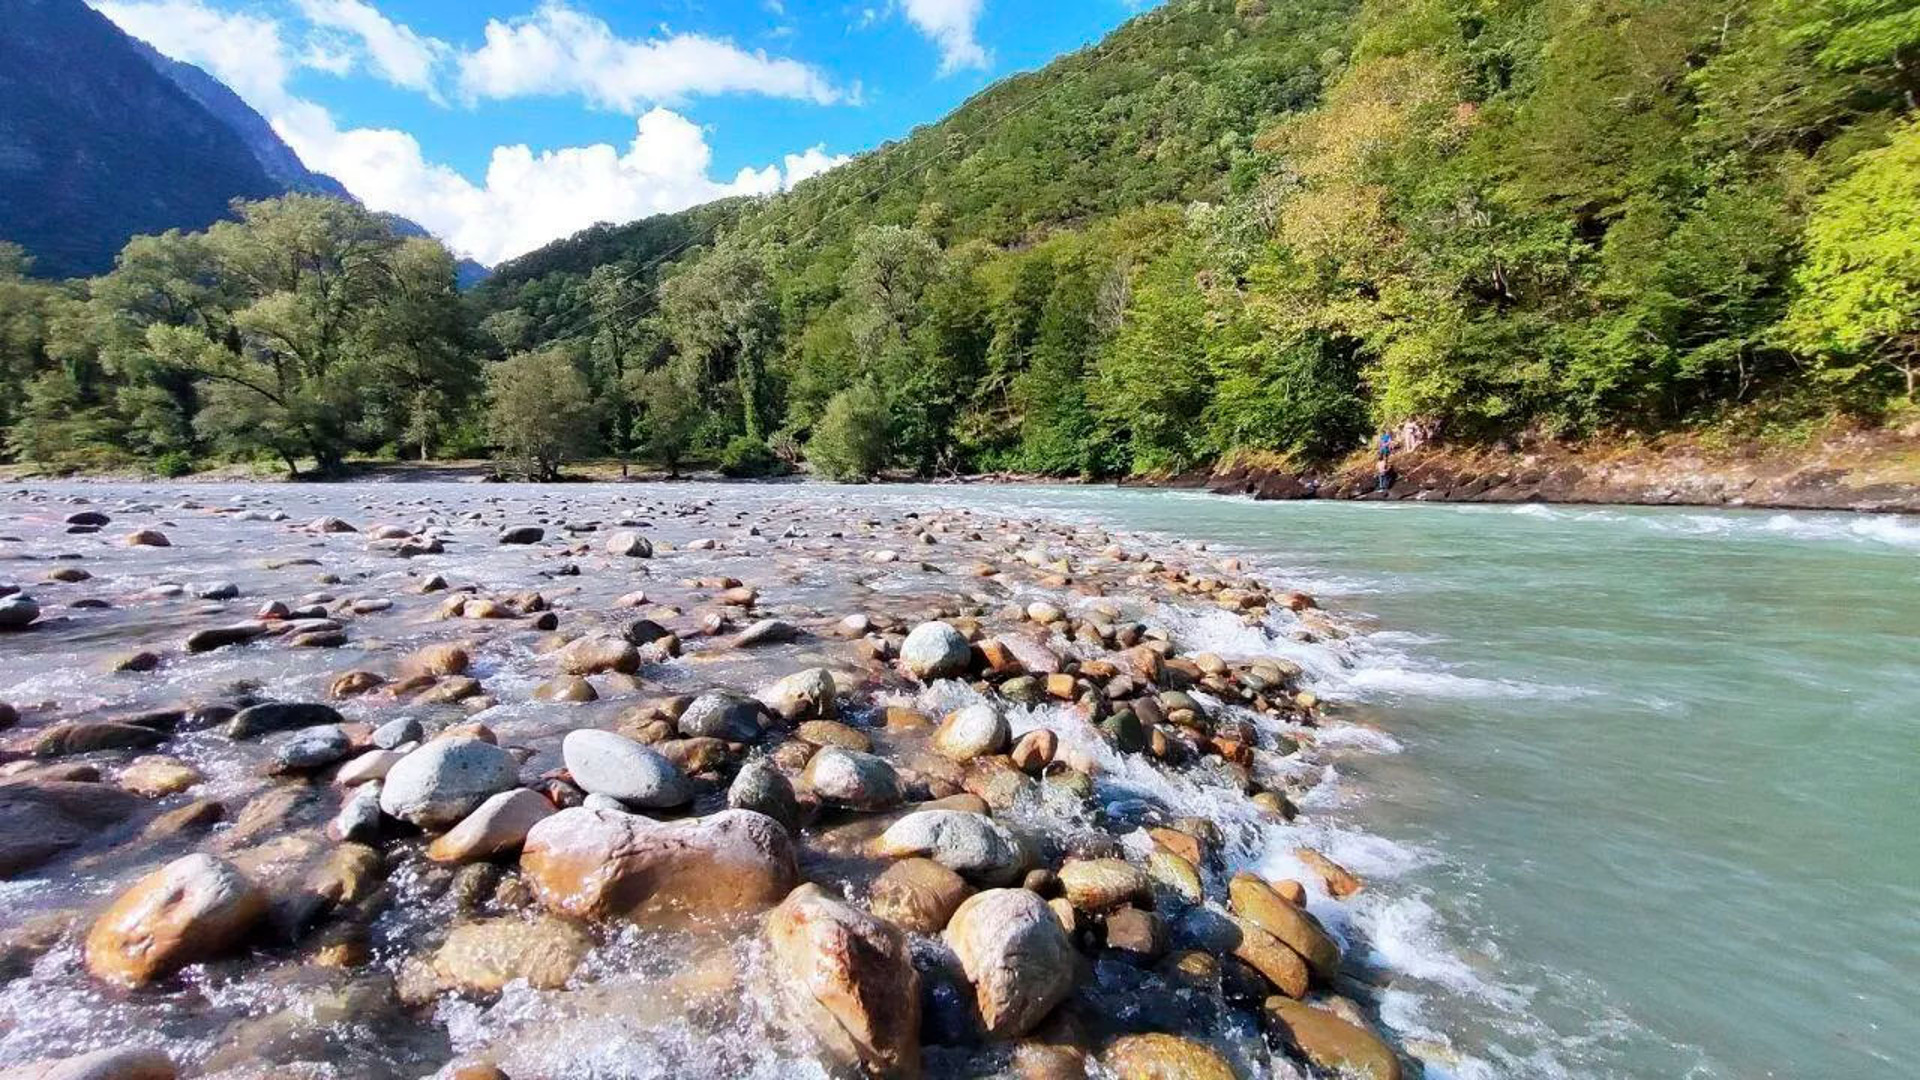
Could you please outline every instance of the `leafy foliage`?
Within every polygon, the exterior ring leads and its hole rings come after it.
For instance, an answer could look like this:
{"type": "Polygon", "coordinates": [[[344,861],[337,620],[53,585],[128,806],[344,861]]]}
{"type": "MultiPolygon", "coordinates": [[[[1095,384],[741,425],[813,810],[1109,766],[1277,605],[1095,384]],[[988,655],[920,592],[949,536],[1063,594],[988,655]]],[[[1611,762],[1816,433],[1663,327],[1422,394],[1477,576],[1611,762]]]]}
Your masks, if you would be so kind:
{"type": "Polygon", "coordinates": [[[592,402],[586,381],[563,351],[550,349],[536,352],[517,354],[491,366],[486,374],[487,418],[489,434],[505,456],[529,479],[548,481],[558,478],[561,466],[584,455],[593,447],[591,426],[576,422],[590,414],[592,402]]]}
{"type": "Polygon", "coordinates": [[[1920,25],[1898,0],[1170,0],[1088,49],[989,88],[946,119],[782,194],[594,229],[510,263],[460,305],[441,289],[445,252],[403,241],[353,213],[286,200],[241,210],[241,222],[131,242],[113,273],[83,284],[38,285],[0,256],[0,372],[11,453],[83,461],[92,453],[273,455],[332,463],[349,449],[428,454],[473,432],[479,371],[538,359],[562,389],[545,415],[615,454],[718,461],[730,474],[757,475],[805,454],[823,475],[1006,469],[1083,476],[1192,468],[1245,449],[1316,463],[1352,452],[1376,429],[1407,424],[1461,443],[1673,430],[1767,403],[1800,426],[1843,411],[1872,417],[1911,389],[1916,363],[1916,80],[1920,25]]]}
{"type": "Polygon", "coordinates": [[[840,481],[864,481],[885,465],[887,446],[886,426],[888,415],[884,398],[870,382],[863,381],[833,396],[806,447],[807,458],[823,476],[840,481]]]}

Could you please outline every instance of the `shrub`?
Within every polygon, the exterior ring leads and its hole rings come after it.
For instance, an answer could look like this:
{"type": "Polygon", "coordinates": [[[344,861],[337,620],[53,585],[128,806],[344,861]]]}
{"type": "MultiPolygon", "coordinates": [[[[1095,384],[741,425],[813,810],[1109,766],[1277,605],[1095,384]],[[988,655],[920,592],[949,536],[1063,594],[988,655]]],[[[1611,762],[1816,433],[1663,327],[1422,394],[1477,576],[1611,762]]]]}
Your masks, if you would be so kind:
{"type": "Polygon", "coordinates": [[[152,463],[153,471],[159,476],[165,478],[177,478],[189,475],[196,471],[196,464],[191,455],[181,450],[172,450],[161,454],[152,463]]]}
{"type": "Polygon", "coordinates": [[[830,400],[806,447],[807,458],[821,475],[842,482],[863,482],[886,463],[888,410],[881,395],[870,383],[864,382],[837,394],[830,400]]]}
{"type": "Polygon", "coordinates": [[[763,441],[746,435],[739,435],[730,440],[722,449],[719,458],[720,470],[723,475],[732,478],[746,478],[763,477],[775,474],[779,469],[780,463],[763,441]]]}

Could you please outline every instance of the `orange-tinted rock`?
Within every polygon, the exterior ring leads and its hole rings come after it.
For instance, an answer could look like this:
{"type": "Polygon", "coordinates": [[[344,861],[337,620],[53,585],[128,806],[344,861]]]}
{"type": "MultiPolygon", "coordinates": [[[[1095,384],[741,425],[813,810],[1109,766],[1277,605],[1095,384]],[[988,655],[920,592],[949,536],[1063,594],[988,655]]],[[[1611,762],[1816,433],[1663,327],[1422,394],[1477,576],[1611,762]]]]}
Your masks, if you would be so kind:
{"type": "Polygon", "coordinates": [[[582,918],[638,917],[668,911],[705,915],[764,909],[782,900],[798,878],[793,845],[785,829],[770,817],[747,810],[728,810],[703,818],[664,823],[625,813],[576,807],[563,810],[534,825],[526,837],[520,864],[540,899],[552,910],[582,918]]]}
{"type": "Polygon", "coordinates": [[[1330,894],[1337,898],[1350,896],[1364,888],[1364,882],[1343,867],[1316,851],[1306,848],[1295,849],[1295,855],[1321,878],[1330,894]]]}
{"type": "Polygon", "coordinates": [[[920,1075],[920,989],[904,932],[890,923],[856,908],[810,883],[794,890],[769,916],[767,928],[772,970],[783,1010],[811,1034],[835,1063],[873,1077],[914,1079],[920,1075]]]}
{"type": "Polygon", "coordinates": [[[1328,1011],[1297,1001],[1277,997],[1266,1000],[1264,1008],[1269,1025],[1290,1049],[1321,1069],[1371,1080],[1401,1080],[1403,1072],[1393,1050],[1374,1033],[1328,1011]]]}
{"type": "Polygon", "coordinates": [[[185,856],[140,879],[120,896],[93,925],[85,939],[85,965],[97,978],[127,986],[141,986],[189,964],[214,957],[235,947],[267,910],[267,896],[233,865],[204,853],[185,856]]]}
{"type": "Polygon", "coordinates": [[[1235,914],[1272,934],[1307,961],[1314,974],[1325,980],[1331,980],[1338,971],[1341,956],[1339,946],[1312,915],[1283,898],[1257,876],[1243,872],[1232,877],[1229,887],[1230,908],[1235,914]]]}
{"type": "Polygon", "coordinates": [[[955,910],[971,891],[959,874],[931,859],[916,857],[896,862],[876,879],[870,889],[870,906],[875,914],[907,929],[922,934],[936,934],[945,928],[955,910]]]}

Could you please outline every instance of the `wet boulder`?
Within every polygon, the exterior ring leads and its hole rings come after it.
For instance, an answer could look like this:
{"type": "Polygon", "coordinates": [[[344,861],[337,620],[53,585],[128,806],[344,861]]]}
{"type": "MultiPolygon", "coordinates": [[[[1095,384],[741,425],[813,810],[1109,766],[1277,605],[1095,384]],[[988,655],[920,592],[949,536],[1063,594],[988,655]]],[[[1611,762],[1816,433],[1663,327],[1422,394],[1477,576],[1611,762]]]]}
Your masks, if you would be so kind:
{"type": "Polygon", "coordinates": [[[997,886],[1014,881],[1024,869],[1025,853],[1016,837],[986,815],[963,810],[933,809],[911,812],[889,826],[874,845],[877,855],[894,858],[927,857],[973,881],[997,886]]]}
{"type": "Polygon", "coordinates": [[[637,532],[629,530],[622,530],[611,535],[606,544],[606,550],[611,554],[616,556],[645,559],[653,556],[654,548],[651,542],[644,536],[637,532]]]}
{"type": "Polygon", "coordinates": [[[383,781],[373,780],[361,784],[346,799],[328,827],[328,833],[336,839],[358,841],[375,839],[379,834],[383,815],[381,804],[383,781]]]}
{"type": "Polygon", "coordinates": [[[612,798],[630,806],[655,809],[677,807],[691,800],[694,789],[684,773],[660,752],[615,733],[591,729],[580,729],[569,733],[562,742],[562,757],[576,785],[587,792],[612,798]]]}
{"type": "Polygon", "coordinates": [[[1217,1050],[1197,1040],[1164,1033],[1143,1033],[1123,1036],[1115,1040],[1102,1056],[1102,1064],[1114,1075],[1125,1080],[1238,1080],[1234,1068],[1217,1050]]]}
{"type": "Polygon", "coordinates": [[[434,861],[455,863],[490,858],[519,849],[533,826],[555,812],[553,805],[538,792],[523,787],[493,795],[450,830],[436,839],[428,848],[428,857],[434,861]]]}
{"type": "Polygon", "coordinates": [[[769,618],[756,621],[740,632],[732,641],[735,648],[748,648],[761,645],[791,641],[799,635],[798,628],[782,620],[769,618]]]}
{"type": "Polygon", "coordinates": [[[1119,859],[1113,858],[1070,859],[1060,868],[1058,876],[1065,895],[1075,908],[1093,914],[1101,914],[1135,901],[1152,902],[1151,881],[1145,872],[1119,859]]]}
{"type": "Polygon", "coordinates": [[[1052,730],[1040,728],[1026,732],[1016,743],[1010,753],[1010,759],[1015,766],[1028,774],[1039,775],[1055,760],[1058,749],[1058,737],[1052,730]]]}
{"type": "Polygon", "coordinates": [[[437,738],[408,753],[389,770],[382,787],[379,806],[388,815],[431,830],[455,825],[493,794],[518,786],[518,768],[515,759],[502,748],[480,738],[458,736],[437,738]]]}
{"type": "Polygon", "coordinates": [[[89,930],[84,945],[85,965],[96,978],[126,986],[143,986],[186,965],[215,957],[232,949],[267,912],[267,897],[263,891],[231,864],[201,852],[178,859],[141,879],[119,896],[89,930]]]}
{"type": "Polygon", "coordinates": [[[1251,874],[1243,872],[1235,875],[1229,883],[1230,910],[1239,917],[1271,934],[1306,960],[1314,975],[1323,980],[1331,980],[1338,972],[1341,956],[1340,947],[1314,916],[1282,897],[1263,880],[1251,874]]]}
{"type": "Polygon", "coordinates": [[[964,763],[982,756],[1000,753],[1006,749],[1011,737],[1008,721],[993,704],[979,703],[964,707],[950,714],[944,719],[934,735],[934,748],[948,758],[964,763]]]}
{"type": "Polygon", "coordinates": [[[936,934],[945,928],[953,913],[972,891],[956,872],[930,859],[910,858],[894,863],[874,881],[870,889],[870,906],[875,914],[915,933],[936,934]]]}
{"type": "Polygon", "coordinates": [[[1290,998],[1303,998],[1309,987],[1311,973],[1305,960],[1296,952],[1270,933],[1245,919],[1195,907],[1183,920],[1183,938],[1199,943],[1217,956],[1230,956],[1250,966],[1262,976],[1273,989],[1290,998]]]}
{"type": "Polygon", "coordinates": [[[201,782],[202,776],[196,769],[177,759],[163,755],[148,755],[136,759],[118,774],[116,781],[120,787],[148,798],[160,798],[184,791],[201,782]]]}
{"type": "Polygon", "coordinates": [[[801,779],[803,787],[812,792],[826,805],[860,811],[876,811],[899,805],[903,800],[900,778],[891,764],[879,756],[829,745],[815,752],[809,760],[801,779]]]}
{"type": "Polygon", "coordinates": [[[770,968],[782,1012],[815,1039],[832,1062],[870,1077],[917,1078],[920,1074],[920,987],[905,935],[899,928],[853,906],[811,883],[796,888],[768,917],[766,933],[770,949],[770,968]]]}
{"type": "Polygon", "coordinates": [[[812,668],[786,676],[755,695],[772,713],[789,722],[829,719],[835,714],[836,687],[832,674],[823,668],[812,668]]]}
{"type": "Polygon", "coordinates": [[[971,665],[972,651],[965,637],[950,624],[938,620],[920,624],[911,631],[900,646],[900,660],[909,673],[923,682],[965,675],[971,665]]]}
{"type": "Polygon", "coordinates": [[[558,658],[560,669],[564,674],[580,676],[613,672],[631,674],[640,670],[640,656],[638,650],[630,643],[621,638],[610,636],[591,636],[574,640],[559,651],[558,658]]]}
{"type": "Polygon", "coordinates": [[[373,731],[371,738],[374,746],[384,750],[393,750],[406,744],[422,741],[426,735],[423,726],[417,718],[402,716],[382,724],[373,731]]]}
{"type": "Polygon", "coordinates": [[[1269,1027],[1291,1051],[1321,1069],[1367,1080],[1401,1080],[1403,1070],[1393,1050],[1373,1032],[1330,1011],[1284,997],[1271,997],[1262,1007],[1269,1027]]]}
{"type": "Polygon", "coordinates": [[[290,702],[269,702],[248,707],[234,714],[227,723],[226,732],[229,738],[240,740],[271,733],[340,724],[344,723],[344,717],[332,707],[318,703],[290,702]]]}
{"type": "Polygon", "coordinates": [[[553,990],[563,987],[593,944],[585,932],[567,920],[547,915],[528,919],[510,917],[456,925],[430,961],[432,973],[441,987],[474,994],[494,994],[515,980],[524,979],[533,990],[553,990]]]}
{"type": "Polygon", "coordinates": [[[583,919],[638,918],[669,912],[709,916],[765,909],[784,899],[798,877],[792,840],[778,821],[748,810],[729,810],[701,818],[665,823],[626,813],[577,807],[563,810],[533,826],[527,837],[519,864],[541,901],[553,911],[583,919]]]}
{"type": "Polygon", "coordinates": [[[158,1050],[139,1048],[118,1048],[101,1050],[65,1058],[40,1060],[0,1071],[0,1080],[175,1080],[179,1073],[167,1056],[158,1050]]]}
{"type": "Polygon", "coordinates": [[[1045,901],[1026,889],[993,889],[972,896],[959,906],[943,934],[974,988],[979,1019],[989,1038],[1014,1039],[1033,1028],[1072,991],[1076,959],[1069,936],[1045,901]]]}
{"type": "Polygon", "coordinates": [[[451,642],[443,642],[428,645],[416,650],[400,662],[398,670],[403,678],[422,676],[440,677],[466,674],[471,664],[471,655],[465,646],[451,642]]]}
{"type": "Polygon", "coordinates": [[[1004,659],[1002,670],[1039,677],[1055,674],[1063,670],[1060,656],[1047,646],[1024,636],[1013,634],[994,639],[1004,659]]]}
{"type": "Polygon", "coordinates": [[[0,877],[26,871],[122,822],[139,810],[143,803],[139,797],[106,784],[64,781],[0,783],[0,877]]]}
{"type": "Polygon", "coordinates": [[[266,634],[269,628],[266,623],[258,620],[253,620],[223,626],[204,628],[189,635],[185,643],[186,650],[191,653],[200,653],[247,642],[266,634]]]}
{"type": "Polygon", "coordinates": [[[0,630],[19,630],[27,628],[39,618],[41,611],[40,607],[31,597],[18,593],[0,598],[0,630]]]}
{"type": "Polygon", "coordinates": [[[336,725],[324,725],[299,731],[275,748],[270,771],[276,774],[286,774],[310,772],[338,762],[351,752],[352,742],[345,730],[336,725]]]}
{"type": "Polygon", "coordinates": [[[166,733],[138,725],[108,721],[74,721],[55,725],[40,732],[31,747],[32,755],[42,758],[52,758],[103,750],[142,749],[157,746],[166,740],[166,733]]]}
{"type": "Polygon", "coordinates": [[[1169,943],[1166,924],[1156,913],[1129,906],[1123,906],[1107,915],[1103,921],[1106,947],[1140,966],[1149,966],[1164,954],[1169,943]]]}
{"type": "Polygon", "coordinates": [[[758,812],[774,819],[791,833],[799,829],[800,809],[791,782],[770,760],[757,759],[747,763],[740,769],[728,791],[728,807],[758,812]]]}
{"type": "Polygon", "coordinates": [[[733,742],[755,742],[762,736],[762,705],[757,699],[729,690],[715,690],[698,696],[680,716],[677,723],[681,735],[691,737],[711,737],[733,742]]]}

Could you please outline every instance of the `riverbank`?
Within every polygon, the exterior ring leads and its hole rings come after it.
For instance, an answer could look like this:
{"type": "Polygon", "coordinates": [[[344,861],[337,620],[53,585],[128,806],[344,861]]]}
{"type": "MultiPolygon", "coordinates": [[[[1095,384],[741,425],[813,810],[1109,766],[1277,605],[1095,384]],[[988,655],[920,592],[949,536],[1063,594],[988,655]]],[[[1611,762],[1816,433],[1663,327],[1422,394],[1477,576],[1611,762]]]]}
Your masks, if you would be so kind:
{"type": "Polygon", "coordinates": [[[1279,461],[1248,458],[1184,474],[1126,481],[1128,485],[1194,488],[1263,500],[1334,499],[1476,503],[1540,503],[1793,509],[1887,513],[1920,513],[1920,431],[1874,431],[1837,436],[1796,448],[1716,448],[1685,438],[1592,447],[1547,446],[1527,451],[1442,447],[1394,454],[1390,488],[1378,491],[1375,457],[1359,453],[1328,469],[1301,470],[1279,461]]]}
{"type": "MultiPolygon", "coordinates": [[[[1751,444],[1723,448],[1684,435],[1641,442],[1594,445],[1547,445],[1519,451],[1480,447],[1437,447],[1395,453],[1390,488],[1378,491],[1375,457],[1359,452],[1333,466],[1303,469],[1270,455],[1247,455],[1182,473],[1137,475],[1115,481],[1120,487],[1200,490],[1267,501],[1318,499],[1508,504],[1519,503],[1711,507],[1920,514],[1920,427],[1838,433],[1791,447],[1751,444]]],[[[298,479],[300,483],[353,484],[488,483],[499,480],[497,463],[482,459],[422,462],[353,461],[346,476],[298,479]]],[[[0,465],[0,483],[21,484],[54,481],[109,484],[164,482],[194,484],[297,482],[278,472],[261,473],[250,466],[224,466],[167,481],[132,470],[76,476],[46,474],[31,465],[0,465]]],[[[562,483],[731,483],[712,468],[689,468],[672,477],[659,468],[602,459],[569,465],[562,483]]],[[[1087,482],[1018,472],[951,476],[933,484],[1063,485],[1087,482]]],[[[761,485],[806,480],[805,474],[737,482],[761,485]]],[[[916,483],[910,474],[888,475],[885,480],[916,483]]]]}
{"type": "Polygon", "coordinates": [[[1081,1076],[1096,1062],[1119,1074],[1268,1075],[1299,1059],[1397,1080],[1400,1055],[1453,1057],[1430,1033],[1402,1043],[1383,1019],[1381,989],[1396,979],[1372,952],[1353,898],[1381,895],[1341,866],[1336,763],[1356,755],[1350,724],[1311,690],[1312,671],[1337,669],[1348,629],[1259,568],[1188,545],[1073,521],[930,504],[925,493],[874,493],[851,515],[841,487],[441,485],[383,489],[343,485],[36,489],[5,499],[8,636],[0,862],[11,905],[0,917],[0,1064],[67,1057],[129,1031],[119,1067],[157,1076],[492,1077],[788,1076],[821,1065],[881,1074],[1081,1076]]]}

